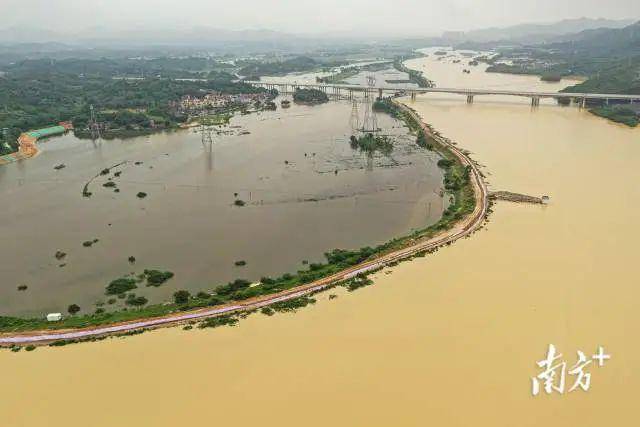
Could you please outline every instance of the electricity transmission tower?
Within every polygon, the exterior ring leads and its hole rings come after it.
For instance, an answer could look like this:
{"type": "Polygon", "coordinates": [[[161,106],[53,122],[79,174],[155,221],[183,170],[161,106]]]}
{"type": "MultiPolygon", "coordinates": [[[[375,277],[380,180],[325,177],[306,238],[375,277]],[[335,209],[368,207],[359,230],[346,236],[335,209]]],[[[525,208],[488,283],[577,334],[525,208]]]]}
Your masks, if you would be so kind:
{"type": "Polygon", "coordinates": [[[90,105],[90,113],[89,128],[91,135],[92,140],[96,140],[100,138],[100,126],[96,119],[95,111],[93,105],[90,105]]]}
{"type": "Polygon", "coordinates": [[[207,115],[205,111],[201,111],[200,124],[201,141],[203,146],[210,149],[213,143],[213,133],[214,131],[212,126],[208,125],[207,121],[207,115]]]}
{"type": "Polygon", "coordinates": [[[373,107],[373,103],[375,102],[375,89],[376,79],[374,74],[367,75],[367,88],[364,93],[364,110],[362,127],[360,130],[365,133],[375,133],[378,129],[376,112],[373,107]]]}
{"type": "Polygon", "coordinates": [[[358,104],[358,100],[354,97],[352,100],[352,108],[350,120],[350,126],[352,130],[354,132],[360,129],[360,121],[358,104]]]}

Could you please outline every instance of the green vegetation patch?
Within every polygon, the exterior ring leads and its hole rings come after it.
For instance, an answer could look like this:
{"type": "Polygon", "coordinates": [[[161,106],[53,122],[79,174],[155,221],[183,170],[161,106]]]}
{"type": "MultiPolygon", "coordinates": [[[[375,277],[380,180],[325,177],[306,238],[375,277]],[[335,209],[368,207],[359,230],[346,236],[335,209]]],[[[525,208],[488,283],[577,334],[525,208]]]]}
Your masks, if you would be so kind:
{"type": "MultiPolygon", "coordinates": [[[[188,118],[177,109],[172,107],[171,103],[179,100],[184,96],[197,96],[204,92],[217,91],[230,94],[266,92],[266,90],[238,82],[236,76],[226,72],[199,74],[185,72],[171,73],[163,72],[161,77],[146,78],[141,80],[115,79],[111,77],[125,75],[132,69],[128,60],[116,60],[110,59],[88,60],[74,58],[54,61],[47,59],[31,59],[17,62],[2,70],[8,72],[0,80],[0,105],[8,106],[7,110],[0,114],[0,129],[8,128],[7,140],[0,139],[0,154],[16,151],[16,140],[21,133],[66,121],[73,121],[76,137],[92,137],[88,127],[90,120],[90,105],[94,106],[98,121],[107,128],[104,137],[115,131],[124,136],[174,128],[188,118]],[[186,80],[175,80],[177,76],[197,78],[186,80]]],[[[136,61],[135,70],[139,73],[140,68],[153,61],[136,61]]]]}
{"type": "Polygon", "coordinates": [[[390,155],[393,150],[393,142],[388,136],[380,135],[375,135],[371,133],[367,133],[358,137],[352,135],[350,138],[350,145],[352,149],[362,151],[368,153],[380,152],[385,155],[390,155]]]}
{"type": "Polygon", "coordinates": [[[174,277],[174,273],[169,271],[150,270],[146,269],[144,271],[144,275],[147,281],[147,286],[159,287],[160,286],[169,280],[174,277]]]}
{"type": "Polygon", "coordinates": [[[303,308],[309,305],[317,303],[314,298],[308,296],[304,296],[299,298],[283,301],[270,305],[270,308],[276,312],[294,312],[298,309],[303,308]]]}
{"type": "Polygon", "coordinates": [[[558,73],[546,73],[541,76],[541,81],[548,82],[559,82],[562,80],[562,76],[558,73]]]}
{"type": "Polygon", "coordinates": [[[125,301],[125,305],[126,304],[130,306],[143,306],[147,304],[148,303],[148,299],[142,296],[135,296],[134,294],[130,294],[125,301]]]}
{"type": "Polygon", "coordinates": [[[273,61],[269,62],[263,61],[250,61],[239,70],[239,75],[248,76],[252,79],[267,75],[281,75],[294,72],[299,72],[308,71],[320,68],[322,65],[312,58],[305,56],[296,56],[298,57],[289,58],[283,61],[273,61]]]}
{"type": "Polygon", "coordinates": [[[623,106],[616,106],[614,107],[599,107],[589,110],[594,114],[606,118],[615,122],[624,124],[630,127],[636,127],[640,122],[640,113],[630,108],[623,106]]]}
{"type": "Polygon", "coordinates": [[[373,108],[376,112],[380,112],[385,113],[389,115],[394,118],[399,118],[398,116],[399,114],[397,108],[395,108],[391,100],[384,98],[386,99],[377,99],[373,104],[373,108]]]}
{"type": "Polygon", "coordinates": [[[202,329],[207,328],[214,328],[222,326],[236,326],[239,321],[237,317],[231,316],[217,316],[219,317],[214,317],[206,319],[199,323],[198,327],[202,329]]]}
{"type": "Polygon", "coordinates": [[[110,282],[106,288],[106,295],[116,295],[123,294],[129,291],[137,288],[136,279],[129,277],[125,277],[117,279],[110,282]]]}
{"type": "Polygon", "coordinates": [[[297,89],[294,93],[293,98],[295,102],[303,104],[313,105],[325,103],[329,101],[328,95],[324,92],[320,90],[316,89],[297,89]]]}
{"type": "Polygon", "coordinates": [[[369,286],[373,285],[373,281],[364,275],[359,275],[354,278],[343,283],[342,286],[346,287],[349,292],[352,292],[358,289],[369,286]]]}
{"type": "Polygon", "coordinates": [[[399,71],[408,74],[410,81],[415,84],[422,88],[427,88],[434,87],[434,83],[430,80],[425,77],[421,71],[411,69],[405,66],[403,62],[403,58],[396,58],[394,61],[394,68],[399,71]]]}

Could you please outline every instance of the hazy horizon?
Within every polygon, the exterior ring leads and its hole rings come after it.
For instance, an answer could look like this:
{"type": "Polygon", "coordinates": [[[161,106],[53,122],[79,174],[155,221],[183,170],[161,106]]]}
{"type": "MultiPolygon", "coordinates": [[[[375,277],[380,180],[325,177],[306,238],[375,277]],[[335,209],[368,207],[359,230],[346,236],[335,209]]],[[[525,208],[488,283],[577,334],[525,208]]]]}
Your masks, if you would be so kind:
{"type": "Polygon", "coordinates": [[[491,27],[503,27],[527,23],[547,23],[582,17],[612,19],[638,19],[640,15],[640,3],[636,0],[613,0],[606,3],[598,0],[568,0],[561,3],[554,0],[529,0],[514,2],[499,0],[455,0],[451,1],[419,0],[327,0],[321,4],[304,0],[284,0],[276,3],[257,0],[246,0],[238,4],[218,1],[186,0],[175,2],[164,0],[97,0],[89,2],[77,0],[58,0],[54,2],[39,0],[0,0],[4,6],[0,28],[22,28],[70,34],[81,33],[96,34],[122,31],[151,30],[183,30],[201,27],[229,30],[271,30],[303,35],[324,34],[427,36],[437,35],[445,31],[463,31],[491,27]]]}

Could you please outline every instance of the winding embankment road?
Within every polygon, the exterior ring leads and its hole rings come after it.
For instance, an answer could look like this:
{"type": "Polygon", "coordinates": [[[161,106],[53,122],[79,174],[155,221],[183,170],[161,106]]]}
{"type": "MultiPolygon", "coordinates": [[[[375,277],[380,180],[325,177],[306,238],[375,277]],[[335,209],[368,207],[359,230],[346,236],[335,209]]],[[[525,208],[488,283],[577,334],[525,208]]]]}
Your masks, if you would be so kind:
{"type": "Polygon", "coordinates": [[[476,205],[473,212],[457,223],[454,227],[428,239],[416,241],[406,247],[352,267],[314,282],[275,294],[258,297],[253,299],[212,309],[208,308],[170,314],[166,316],[119,323],[105,326],[95,326],[81,329],[49,330],[22,332],[18,334],[0,334],[0,346],[32,344],[41,344],[61,340],[78,340],[112,334],[124,333],[144,329],[149,329],[233,313],[247,311],[322,291],[342,281],[350,279],[361,273],[370,272],[399,261],[404,260],[423,252],[433,250],[467,236],[481,227],[488,212],[489,194],[482,176],[476,164],[461,150],[446,139],[432,133],[429,128],[413,110],[402,104],[397,104],[421,125],[425,133],[431,136],[451,151],[463,165],[470,167],[470,177],[476,201],[476,205]]]}

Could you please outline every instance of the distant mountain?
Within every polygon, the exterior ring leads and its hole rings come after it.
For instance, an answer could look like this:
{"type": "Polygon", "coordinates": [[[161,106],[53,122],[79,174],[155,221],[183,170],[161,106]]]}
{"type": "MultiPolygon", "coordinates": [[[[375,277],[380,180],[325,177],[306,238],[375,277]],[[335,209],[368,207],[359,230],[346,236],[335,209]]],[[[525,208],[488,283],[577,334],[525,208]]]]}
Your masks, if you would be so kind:
{"type": "Polygon", "coordinates": [[[558,41],[526,46],[499,49],[503,60],[515,58],[516,62],[512,64],[504,63],[494,66],[500,72],[507,72],[533,74],[579,75],[589,77],[585,82],[565,89],[566,92],[615,93],[640,94],[640,21],[622,28],[610,29],[589,29],[577,33],[556,37],[558,41]],[[528,58],[523,62],[517,58],[528,58]]]}
{"type": "Polygon", "coordinates": [[[0,44],[49,43],[53,42],[70,43],[84,43],[94,41],[130,41],[134,43],[146,42],[163,43],[185,43],[204,42],[253,41],[266,42],[289,39],[292,35],[270,30],[243,30],[235,31],[204,27],[196,27],[182,30],[174,29],[148,30],[127,30],[121,31],[111,30],[101,27],[95,27],[75,32],[64,33],[41,29],[37,27],[13,27],[0,30],[0,44]]]}
{"type": "Polygon", "coordinates": [[[44,30],[37,27],[30,28],[22,27],[10,27],[8,28],[0,29],[0,43],[5,45],[14,44],[42,43],[56,41],[58,42],[63,41],[58,33],[54,32],[55,31],[44,30]]]}
{"type": "Polygon", "coordinates": [[[563,20],[558,22],[545,24],[524,24],[501,28],[491,28],[475,30],[464,32],[449,32],[443,34],[443,38],[448,39],[457,44],[466,42],[479,43],[527,44],[536,44],[556,41],[558,37],[582,32],[586,30],[609,29],[617,29],[622,28],[634,23],[634,20],[618,20],[600,19],[580,18],[576,19],[563,20]]]}
{"type": "Polygon", "coordinates": [[[286,41],[292,39],[292,35],[270,30],[243,30],[235,31],[204,27],[195,27],[190,29],[178,30],[173,29],[157,30],[138,30],[116,31],[99,30],[93,29],[84,31],[75,35],[77,39],[83,42],[115,42],[113,41],[136,43],[173,44],[204,44],[230,42],[260,42],[265,43],[286,41]]]}
{"type": "Polygon", "coordinates": [[[558,42],[548,44],[544,47],[567,52],[569,52],[574,55],[580,55],[592,57],[607,57],[620,56],[627,57],[635,55],[640,55],[640,21],[620,29],[603,29],[587,30],[576,34],[570,35],[560,38],[558,42]]]}
{"type": "Polygon", "coordinates": [[[300,35],[271,30],[227,30],[208,27],[197,27],[180,29],[170,28],[157,30],[153,29],[114,30],[100,27],[96,27],[71,33],[63,33],[24,28],[0,29],[0,62],[6,62],[6,58],[2,57],[2,49],[6,50],[18,46],[34,45],[32,50],[16,49],[32,58],[43,52],[38,50],[38,45],[46,46],[61,43],[74,50],[119,51],[155,51],[162,50],[168,52],[214,52],[222,54],[229,53],[240,55],[267,53],[294,53],[301,54],[310,50],[332,47],[346,47],[369,42],[365,37],[349,39],[325,35],[300,35]]]}

